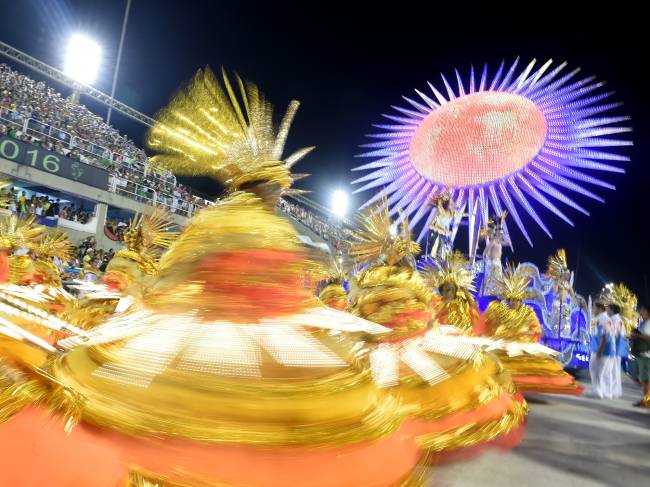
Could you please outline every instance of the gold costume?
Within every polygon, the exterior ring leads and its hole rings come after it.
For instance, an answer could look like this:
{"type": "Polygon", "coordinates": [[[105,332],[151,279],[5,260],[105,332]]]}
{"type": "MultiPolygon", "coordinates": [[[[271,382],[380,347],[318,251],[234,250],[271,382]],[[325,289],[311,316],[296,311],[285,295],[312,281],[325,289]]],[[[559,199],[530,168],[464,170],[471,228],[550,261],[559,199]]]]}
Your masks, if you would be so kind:
{"type": "Polygon", "coordinates": [[[348,295],[343,284],[346,280],[343,268],[342,258],[339,260],[331,259],[330,266],[321,290],[319,293],[319,298],[325,305],[342,311],[346,309],[348,305],[348,295]]]}
{"type": "Polygon", "coordinates": [[[127,293],[139,295],[146,277],[155,275],[158,268],[158,262],[162,251],[168,249],[179,233],[174,229],[169,216],[164,211],[157,209],[151,215],[137,215],[130,221],[129,226],[124,234],[124,248],[118,251],[108,264],[105,273],[104,280],[108,288],[127,293]]]}
{"type": "Polygon", "coordinates": [[[385,203],[371,210],[360,221],[361,231],[356,233],[356,241],[352,243],[352,253],[361,265],[370,264],[350,281],[351,313],[390,328],[390,334],[369,339],[371,368],[377,384],[389,388],[395,396],[412,408],[415,420],[419,427],[419,440],[424,447],[436,452],[477,445],[495,439],[520,425],[526,413],[526,404],[511,397],[512,385],[498,362],[475,346],[465,344],[431,329],[431,289],[414,266],[414,256],[419,250],[419,246],[411,240],[407,221],[403,219],[399,228],[391,223],[385,203]]]}
{"type": "Polygon", "coordinates": [[[522,266],[512,267],[511,265],[497,282],[498,293],[501,301],[492,301],[484,313],[487,324],[487,336],[505,343],[501,347],[497,347],[495,352],[511,375],[516,386],[523,392],[531,392],[581,394],[583,389],[570,374],[564,371],[561,363],[552,356],[557,354],[552,350],[538,344],[541,337],[541,326],[534,310],[523,302],[528,296],[528,288],[530,277],[522,266]]]}
{"type": "Polygon", "coordinates": [[[473,295],[476,290],[474,286],[475,274],[469,263],[460,252],[456,251],[448,255],[446,259],[432,263],[428,263],[424,270],[424,277],[437,294],[433,298],[433,318],[441,324],[455,327],[466,334],[483,335],[484,321],[478,311],[478,307],[473,295]]]}
{"type": "Polygon", "coordinates": [[[150,215],[137,215],[132,218],[124,235],[124,248],[120,249],[108,263],[102,281],[102,287],[90,286],[92,291],[76,300],[71,301],[60,316],[65,319],[84,329],[92,329],[116,312],[123,312],[133,306],[137,298],[141,298],[142,290],[147,280],[157,272],[161,252],[168,248],[178,235],[177,231],[173,229],[169,216],[162,210],[157,209],[150,215]]]}
{"type": "MultiPolygon", "coordinates": [[[[158,270],[142,290],[141,309],[112,319],[92,330],[56,343],[65,353],[52,356],[34,380],[7,373],[3,379],[8,384],[0,399],[13,417],[6,426],[25,428],[22,437],[56,438],[58,423],[41,424],[37,408],[16,412],[25,402],[40,401],[59,414],[81,464],[96,463],[106,477],[126,474],[125,485],[291,487],[384,487],[414,484],[420,477],[415,468],[421,455],[410,424],[404,422],[405,410],[389,392],[376,387],[364,358],[359,355],[357,336],[387,332],[382,326],[324,307],[303,285],[313,266],[290,223],[276,214],[273,205],[292,182],[290,168],[308,149],[282,159],[283,146],[298,103],[293,101],[276,132],[272,123],[272,108],[254,85],[237,80],[241,102],[224,74],[223,87],[208,68],[201,71],[159,114],[148,143],[157,153],[156,162],[180,174],[215,176],[232,190],[230,196],[197,214],[160,260],[158,270]],[[99,460],[88,445],[105,449],[99,460]]],[[[52,486],[88,485],[52,461],[58,480],[52,486]]],[[[20,465],[3,468],[4,476],[37,475],[20,465]]],[[[6,428],[0,427],[0,446],[3,442],[6,428]]],[[[12,455],[11,451],[0,451],[0,458],[12,455]]]]}

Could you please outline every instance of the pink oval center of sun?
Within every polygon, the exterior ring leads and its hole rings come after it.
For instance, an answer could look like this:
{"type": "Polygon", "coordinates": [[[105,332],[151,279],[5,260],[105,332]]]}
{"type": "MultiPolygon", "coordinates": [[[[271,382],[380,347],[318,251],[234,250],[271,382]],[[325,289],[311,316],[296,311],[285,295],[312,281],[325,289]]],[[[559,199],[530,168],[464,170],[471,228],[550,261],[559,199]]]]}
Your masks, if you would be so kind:
{"type": "Polygon", "coordinates": [[[482,92],[457,98],[431,112],[416,129],[410,144],[410,159],[416,170],[428,180],[453,187],[479,185],[501,178],[524,167],[541,149],[547,133],[547,124],[543,113],[532,101],[519,95],[496,92],[482,92]]]}

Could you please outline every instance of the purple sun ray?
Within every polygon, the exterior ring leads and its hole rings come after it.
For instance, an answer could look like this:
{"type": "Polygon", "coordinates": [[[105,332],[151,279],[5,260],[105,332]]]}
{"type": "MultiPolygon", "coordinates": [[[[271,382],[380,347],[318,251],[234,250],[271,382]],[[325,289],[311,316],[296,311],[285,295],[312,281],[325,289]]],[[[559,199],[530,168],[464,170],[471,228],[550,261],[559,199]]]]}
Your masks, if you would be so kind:
{"type": "MultiPolygon", "coordinates": [[[[605,201],[590,188],[614,189],[614,185],[604,179],[607,175],[626,172],[622,165],[631,159],[621,151],[631,144],[629,117],[605,114],[620,107],[622,103],[610,101],[614,91],[601,91],[605,85],[593,76],[577,77],[580,69],[567,70],[566,61],[554,67],[551,59],[535,69],[535,59],[523,67],[517,58],[510,66],[503,62],[489,75],[487,63],[476,71],[472,65],[466,79],[458,69],[453,70],[454,88],[443,73],[439,87],[428,81],[428,91],[415,90],[417,98],[402,97],[408,106],[391,106],[395,113],[382,115],[391,123],[373,125],[377,131],[368,135],[372,142],[362,145],[365,151],[357,156],[367,161],[352,170],[367,172],[351,183],[360,186],[353,192],[376,191],[361,207],[368,207],[386,194],[391,212],[409,220],[410,229],[419,227],[418,242],[423,239],[436,212],[429,204],[434,194],[450,189],[457,199],[456,204],[468,221],[470,252],[477,246],[478,229],[486,227],[488,218],[506,209],[511,220],[531,245],[530,222],[551,237],[545,218],[546,210],[573,226],[572,221],[560,206],[565,205],[588,216],[589,212],[570,197],[572,193],[600,202],[605,201]]],[[[454,232],[460,223],[458,218],[454,223],[454,232]]]]}

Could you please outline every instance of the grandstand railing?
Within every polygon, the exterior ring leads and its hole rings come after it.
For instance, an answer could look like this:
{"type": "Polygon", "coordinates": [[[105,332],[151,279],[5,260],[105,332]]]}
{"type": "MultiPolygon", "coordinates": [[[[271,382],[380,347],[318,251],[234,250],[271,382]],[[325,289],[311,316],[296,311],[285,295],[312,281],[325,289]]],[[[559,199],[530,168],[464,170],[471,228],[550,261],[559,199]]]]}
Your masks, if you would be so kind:
{"type": "Polygon", "coordinates": [[[1,117],[3,121],[19,127],[23,132],[36,137],[45,138],[54,144],[61,144],[63,148],[70,150],[76,149],[81,155],[95,165],[104,169],[119,168],[135,173],[144,178],[152,178],[163,184],[177,186],[177,180],[172,173],[164,174],[152,169],[147,163],[134,160],[132,156],[126,155],[72,134],[58,127],[44,123],[34,118],[26,118],[19,112],[3,108],[1,117]]]}
{"type": "MultiPolygon", "coordinates": [[[[178,186],[176,178],[170,173],[161,175],[150,164],[128,161],[134,158],[132,154],[122,154],[69,133],[61,129],[30,118],[25,120],[23,114],[17,113],[20,122],[3,117],[10,111],[5,107],[0,107],[0,117],[5,123],[33,136],[49,137],[54,143],[67,144],[66,150],[76,149],[80,154],[81,162],[107,169],[119,167],[136,174],[144,179],[151,178],[155,179],[173,192],[173,188],[178,186]]],[[[0,41],[0,55],[4,55],[50,78],[80,91],[86,95],[150,127],[154,124],[154,120],[99,91],[89,86],[76,83],[60,71],[0,41]]],[[[193,191],[189,201],[177,198],[170,194],[156,190],[140,182],[114,175],[109,180],[109,189],[134,199],[166,208],[175,213],[191,216],[195,211],[214,203],[193,191]],[[116,178],[126,181],[126,186],[118,185],[116,178]]],[[[316,227],[311,228],[310,224],[316,222],[347,233],[346,227],[354,227],[353,223],[346,219],[339,219],[335,225],[316,215],[332,215],[329,210],[307,198],[301,197],[293,197],[311,216],[303,223],[317,233],[321,233],[316,227]],[[305,205],[316,212],[306,210],[305,205]]],[[[333,231],[329,231],[330,238],[336,238],[333,231]]]]}
{"type": "MultiPolygon", "coordinates": [[[[74,149],[80,153],[81,162],[108,170],[116,156],[121,157],[118,153],[71,134],[57,127],[50,126],[32,118],[25,118],[19,113],[4,108],[0,113],[0,122],[23,133],[40,139],[47,138],[55,145],[60,144],[65,151],[64,155],[68,156],[74,149]]],[[[205,204],[196,204],[173,194],[159,191],[141,181],[137,181],[121,176],[110,174],[109,179],[109,191],[146,204],[162,207],[174,214],[190,217],[196,210],[206,206],[205,204]]],[[[150,170],[147,164],[137,163],[142,166],[141,172],[143,179],[148,175],[152,176],[156,173],[150,170]]],[[[162,179],[157,173],[155,177],[168,186],[177,187],[176,180],[162,179]]],[[[138,174],[137,168],[130,164],[118,163],[123,169],[138,174]]]]}
{"type": "MultiPolygon", "coordinates": [[[[33,137],[49,139],[54,145],[61,144],[66,156],[73,150],[78,150],[81,162],[108,170],[112,167],[119,166],[132,173],[139,174],[144,178],[153,172],[147,164],[140,163],[141,169],[133,164],[124,164],[120,160],[123,156],[104,147],[73,135],[57,127],[46,124],[32,118],[26,118],[21,114],[5,108],[0,111],[0,121],[5,124],[33,137]]],[[[142,182],[127,178],[121,175],[110,174],[108,191],[142,203],[163,208],[170,213],[190,217],[197,211],[211,204],[209,200],[191,195],[192,202],[168,192],[160,191],[142,182]]],[[[318,212],[322,215],[332,215],[328,209],[302,196],[292,195],[292,199],[306,210],[305,206],[317,212],[301,222],[324,239],[335,242],[340,240],[335,235],[338,226],[318,216],[318,212]],[[327,232],[322,232],[319,225],[329,227],[327,232]]],[[[175,176],[172,181],[163,179],[156,175],[160,181],[173,188],[177,186],[175,176]]],[[[353,223],[346,219],[341,219],[339,230],[343,230],[343,226],[352,227],[353,223]]],[[[294,218],[300,219],[289,213],[294,218]]]]}

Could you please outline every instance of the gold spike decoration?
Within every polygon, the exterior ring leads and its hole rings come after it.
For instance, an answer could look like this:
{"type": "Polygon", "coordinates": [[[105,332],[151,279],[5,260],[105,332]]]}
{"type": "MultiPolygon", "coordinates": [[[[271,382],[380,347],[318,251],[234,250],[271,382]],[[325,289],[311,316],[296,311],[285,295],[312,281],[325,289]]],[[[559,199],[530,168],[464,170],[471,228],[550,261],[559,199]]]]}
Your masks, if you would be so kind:
{"type": "Polygon", "coordinates": [[[475,273],[471,265],[463,255],[459,251],[455,251],[442,261],[436,261],[432,263],[428,263],[422,273],[429,285],[438,290],[444,283],[451,283],[457,286],[459,292],[471,293],[476,291],[474,284],[475,273]]]}
{"type": "Polygon", "coordinates": [[[547,267],[545,274],[545,278],[550,278],[557,281],[564,280],[568,279],[568,275],[570,272],[568,268],[567,262],[566,253],[564,249],[559,249],[555,255],[549,257],[547,267]]]}
{"type": "Polygon", "coordinates": [[[133,218],[124,234],[124,240],[125,248],[116,253],[116,257],[121,257],[135,261],[143,272],[150,275],[154,273],[160,251],[169,247],[179,235],[178,231],[174,230],[170,216],[163,210],[157,209],[149,215],[138,214],[133,218]]]}
{"type": "Polygon", "coordinates": [[[637,296],[626,286],[622,283],[617,284],[607,284],[602,290],[599,296],[599,301],[606,305],[615,304],[619,306],[621,310],[620,314],[626,326],[628,333],[635,328],[638,322],[639,316],[637,312],[637,296]]]}
{"type": "Polygon", "coordinates": [[[523,301],[530,295],[529,286],[531,280],[531,271],[520,265],[514,266],[509,264],[503,271],[502,275],[497,278],[497,286],[500,299],[516,300],[523,301]]]}
{"type": "Polygon", "coordinates": [[[291,102],[277,131],[273,124],[273,107],[254,84],[235,77],[239,93],[239,99],[223,68],[221,84],[210,68],[198,71],[191,81],[175,95],[167,106],[156,115],[156,123],[149,132],[147,138],[147,146],[158,153],[153,159],[154,163],[181,175],[213,177],[233,190],[238,190],[249,184],[271,183],[283,191],[292,186],[290,167],[307,154],[312,148],[300,149],[282,161],[282,153],[289,129],[299,105],[297,101],[291,102]]]}
{"type": "Polygon", "coordinates": [[[358,221],[360,230],[354,231],[350,254],[362,265],[382,261],[390,265],[394,265],[404,258],[411,258],[420,252],[420,247],[417,243],[412,241],[407,219],[403,218],[400,226],[391,222],[386,196],[380,202],[362,214],[358,221]]]}
{"type": "Polygon", "coordinates": [[[37,224],[33,215],[26,218],[20,218],[13,214],[5,217],[0,217],[0,250],[11,251],[22,248],[30,250],[37,246],[39,240],[45,232],[45,227],[37,224]]]}

